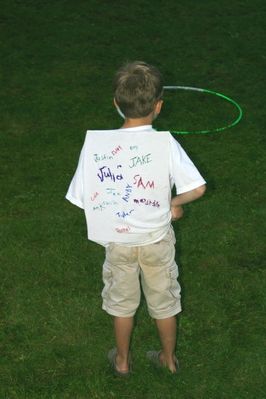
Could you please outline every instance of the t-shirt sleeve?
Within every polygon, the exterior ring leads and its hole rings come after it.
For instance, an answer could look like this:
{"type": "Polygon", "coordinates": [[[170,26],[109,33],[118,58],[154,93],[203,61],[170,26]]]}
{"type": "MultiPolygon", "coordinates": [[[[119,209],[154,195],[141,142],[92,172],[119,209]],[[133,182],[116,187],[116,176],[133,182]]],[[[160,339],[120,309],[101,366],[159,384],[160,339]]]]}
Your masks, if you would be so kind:
{"type": "Polygon", "coordinates": [[[199,187],[207,183],[186,153],[178,142],[170,135],[170,173],[171,186],[175,185],[177,195],[190,191],[199,187]]]}
{"type": "Polygon", "coordinates": [[[84,190],[83,181],[84,159],[84,149],[85,145],[84,145],[80,154],[78,165],[76,170],[69,187],[65,198],[68,200],[73,204],[83,209],[84,209],[84,190]]]}

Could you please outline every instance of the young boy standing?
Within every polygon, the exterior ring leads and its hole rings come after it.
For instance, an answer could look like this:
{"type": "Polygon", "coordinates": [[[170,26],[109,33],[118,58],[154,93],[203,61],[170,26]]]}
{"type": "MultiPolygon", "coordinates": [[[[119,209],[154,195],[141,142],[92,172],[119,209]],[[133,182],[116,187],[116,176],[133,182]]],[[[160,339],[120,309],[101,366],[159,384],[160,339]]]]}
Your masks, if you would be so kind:
{"type": "Polygon", "coordinates": [[[103,267],[104,288],[102,292],[103,309],[114,318],[114,327],[116,342],[116,347],[109,352],[108,357],[116,374],[127,376],[132,368],[129,349],[134,317],[140,301],[140,280],[150,316],[155,319],[162,347],[161,351],[148,352],[147,357],[155,364],[167,367],[173,373],[177,372],[178,362],[175,354],[176,338],[176,315],[181,311],[180,298],[180,287],[177,281],[178,269],[175,259],[175,239],[171,221],[183,217],[182,205],[195,200],[205,193],[205,181],[179,144],[167,131],[159,132],[152,129],[152,122],[159,115],[162,105],[163,84],[160,72],[154,67],[143,62],[133,62],[124,66],[117,72],[114,82],[114,104],[125,119],[122,128],[113,130],[88,131],[76,171],[69,188],[66,199],[85,210],[89,239],[106,247],[106,255],[103,267]],[[171,191],[175,185],[177,196],[171,199],[171,191]]]}

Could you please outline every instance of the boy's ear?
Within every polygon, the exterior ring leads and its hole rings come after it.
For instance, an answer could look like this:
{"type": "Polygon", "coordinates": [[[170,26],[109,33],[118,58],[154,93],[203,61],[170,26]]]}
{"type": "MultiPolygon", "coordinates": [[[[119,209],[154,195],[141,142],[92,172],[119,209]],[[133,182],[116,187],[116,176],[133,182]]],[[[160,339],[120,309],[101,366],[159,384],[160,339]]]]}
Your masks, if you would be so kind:
{"type": "Polygon", "coordinates": [[[163,104],[163,100],[159,100],[159,102],[158,100],[156,104],[155,104],[153,113],[152,118],[153,121],[157,118],[161,111],[162,106],[163,104]]]}
{"type": "Polygon", "coordinates": [[[120,109],[114,97],[113,102],[115,107],[118,113],[121,117],[125,119],[125,116],[120,109]]]}
{"type": "Polygon", "coordinates": [[[158,114],[160,113],[163,103],[163,100],[160,100],[156,103],[155,108],[155,113],[158,114]]]}

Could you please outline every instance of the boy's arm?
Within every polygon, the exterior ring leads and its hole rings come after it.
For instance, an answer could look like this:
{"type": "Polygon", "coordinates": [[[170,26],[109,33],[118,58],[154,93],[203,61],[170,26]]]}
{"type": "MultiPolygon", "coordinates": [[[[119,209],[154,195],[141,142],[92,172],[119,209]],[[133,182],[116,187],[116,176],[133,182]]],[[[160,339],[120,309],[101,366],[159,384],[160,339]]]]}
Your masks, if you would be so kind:
{"type": "Polygon", "coordinates": [[[171,203],[171,209],[173,206],[173,208],[177,207],[178,208],[185,204],[186,204],[195,200],[201,197],[205,193],[206,189],[206,185],[205,184],[201,186],[200,186],[195,189],[192,190],[178,195],[172,198],[171,203]]]}
{"type": "Polygon", "coordinates": [[[172,201],[171,203],[171,219],[172,221],[176,221],[180,219],[181,218],[182,218],[184,212],[182,206],[176,206],[172,205],[172,201]]]}
{"type": "Polygon", "coordinates": [[[171,207],[172,221],[176,221],[182,218],[184,212],[183,211],[182,205],[193,201],[199,198],[205,193],[206,189],[206,185],[203,185],[195,189],[182,194],[176,196],[172,198],[171,203],[171,207]]]}

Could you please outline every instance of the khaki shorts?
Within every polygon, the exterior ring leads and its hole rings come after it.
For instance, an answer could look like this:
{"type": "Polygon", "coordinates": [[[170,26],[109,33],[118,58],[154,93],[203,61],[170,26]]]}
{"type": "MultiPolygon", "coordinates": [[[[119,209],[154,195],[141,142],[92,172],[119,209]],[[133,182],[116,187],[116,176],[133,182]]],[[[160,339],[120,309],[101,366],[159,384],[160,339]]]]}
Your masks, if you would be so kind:
{"type": "Polygon", "coordinates": [[[103,304],[102,308],[110,315],[121,317],[133,317],[139,305],[141,296],[140,281],[146,300],[150,316],[156,319],[164,319],[175,315],[181,311],[180,294],[180,286],[177,280],[178,274],[178,267],[175,261],[175,237],[172,227],[162,241],[145,246],[133,247],[129,247],[118,245],[114,243],[106,248],[106,258],[103,267],[103,276],[104,288],[102,292],[103,304]]]}

